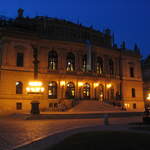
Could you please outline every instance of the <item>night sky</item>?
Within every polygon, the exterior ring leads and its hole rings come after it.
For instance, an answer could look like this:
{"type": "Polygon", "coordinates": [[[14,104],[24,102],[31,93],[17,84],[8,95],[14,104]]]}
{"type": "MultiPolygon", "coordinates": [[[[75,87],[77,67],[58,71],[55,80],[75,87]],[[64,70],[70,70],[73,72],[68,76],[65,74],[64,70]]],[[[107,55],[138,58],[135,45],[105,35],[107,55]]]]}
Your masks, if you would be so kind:
{"type": "Polygon", "coordinates": [[[23,8],[25,11],[23,15],[33,17],[38,15],[41,16],[45,16],[54,17],[67,20],[72,21],[76,23],[78,22],[86,26],[93,26],[93,28],[103,31],[106,28],[110,28],[114,32],[115,36],[115,40],[119,46],[124,39],[125,39],[127,48],[133,49],[134,43],[137,43],[141,50],[143,56],[146,57],[150,52],[150,0],[0,0],[0,14],[9,17],[16,17],[18,8],[23,8]]]}

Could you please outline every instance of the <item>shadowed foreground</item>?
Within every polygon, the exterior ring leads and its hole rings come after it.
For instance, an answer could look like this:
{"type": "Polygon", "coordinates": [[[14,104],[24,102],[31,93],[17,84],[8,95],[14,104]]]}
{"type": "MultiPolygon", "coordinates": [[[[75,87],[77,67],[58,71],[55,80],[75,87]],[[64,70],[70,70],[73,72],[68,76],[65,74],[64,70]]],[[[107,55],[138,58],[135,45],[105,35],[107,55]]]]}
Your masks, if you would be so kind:
{"type": "Polygon", "coordinates": [[[90,150],[107,150],[111,149],[118,150],[145,150],[149,149],[149,141],[150,135],[146,134],[137,133],[123,132],[105,131],[101,131],[103,132],[90,132],[77,134],[67,138],[65,140],[54,146],[50,149],[49,150],[90,150]]]}

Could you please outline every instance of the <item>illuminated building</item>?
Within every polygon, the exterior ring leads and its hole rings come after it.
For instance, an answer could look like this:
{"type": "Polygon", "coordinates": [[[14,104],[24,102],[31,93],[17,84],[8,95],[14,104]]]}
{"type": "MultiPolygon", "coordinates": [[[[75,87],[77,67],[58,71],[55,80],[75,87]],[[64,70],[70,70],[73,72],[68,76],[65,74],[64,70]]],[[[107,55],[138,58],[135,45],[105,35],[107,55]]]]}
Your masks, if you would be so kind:
{"type": "Polygon", "coordinates": [[[143,62],[143,66],[142,67],[143,71],[143,75],[144,87],[144,95],[145,105],[146,107],[150,107],[150,56],[148,56],[143,62]]]}
{"type": "Polygon", "coordinates": [[[104,32],[97,31],[90,27],[85,27],[80,24],[75,24],[68,21],[45,17],[39,16],[33,18],[23,17],[23,9],[19,9],[17,18],[13,20],[9,20],[4,18],[0,18],[0,97],[0,111],[5,113],[12,112],[29,112],[31,108],[31,102],[36,99],[40,104],[40,111],[48,111],[55,107],[59,112],[59,105],[69,108],[73,106],[72,104],[79,100],[94,100],[101,101],[120,106],[132,111],[143,111],[144,106],[143,95],[143,84],[141,74],[140,54],[138,50],[126,50],[124,42],[121,48],[117,48],[112,42],[113,40],[109,29],[104,32]],[[38,49],[39,71],[38,78],[43,84],[43,89],[37,88],[37,92],[41,90],[44,92],[38,95],[30,94],[33,90],[32,87],[28,87],[28,83],[34,79],[33,74],[34,69],[33,62],[33,50],[32,45],[36,45],[38,49]]]}

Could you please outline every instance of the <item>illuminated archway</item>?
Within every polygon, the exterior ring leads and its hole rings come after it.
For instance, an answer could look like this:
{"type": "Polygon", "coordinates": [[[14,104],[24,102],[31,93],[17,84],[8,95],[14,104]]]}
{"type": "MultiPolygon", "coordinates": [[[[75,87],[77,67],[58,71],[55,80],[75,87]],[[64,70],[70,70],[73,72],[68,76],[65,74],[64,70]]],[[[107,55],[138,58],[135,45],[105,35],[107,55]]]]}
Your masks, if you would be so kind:
{"type": "Polygon", "coordinates": [[[73,82],[71,82],[67,83],[66,87],[67,85],[66,90],[66,98],[69,99],[74,99],[75,97],[75,86],[73,82]]]}
{"type": "Polygon", "coordinates": [[[57,97],[57,83],[54,81],[50,82],[49,81],[48,90],[48,98],[51,99],[56,99],[57,97]]]}
{"type": "Polygon", "coordinates": [[[89,83],[85,83],[83,86],[83,99],[90,99],[90,84],[89,83]]]}
{"type": "Polygon", "coordinates": [[[58,62],[58,57],[56,52],[54,51],[50,51],[48,54],[48,69],[51,70],[57,70],[58,62]]]}

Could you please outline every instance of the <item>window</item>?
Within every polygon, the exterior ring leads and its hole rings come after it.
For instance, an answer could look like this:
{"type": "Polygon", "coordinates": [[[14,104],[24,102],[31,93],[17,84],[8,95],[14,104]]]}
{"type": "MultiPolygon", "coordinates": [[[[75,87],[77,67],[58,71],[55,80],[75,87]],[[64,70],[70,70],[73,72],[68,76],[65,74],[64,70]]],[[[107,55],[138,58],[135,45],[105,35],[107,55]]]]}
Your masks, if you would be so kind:
{"type": "Polygon", "coordinates": [[[51,99],[56,99],[57,97],[57,83],[54,81],[53,81],[49,83],[48,88],[48,98],[51,99]]]}
{"type": "Polygon", "coordinates": [[[23,67],[24,65],[24,54],[20,52],[17,53],[17,58],[16,63],[17,67],[23,67]]]}
{"type": "Polygon", "coordinates": [[[133,104],[133,109],[136,109],[136,103],[133,104]]]}
{"type": "Polygon", "coordinates": [[[84,55],[82,59],[82,68],[83,72],[86,72],[87,70],[87,55],[84,55]]]}
{"type": "Polygon", "coordinates": [[[67,84],[66,91],[66,98],[69,99],[74,99],[75,97],[75,87],[74,83],[70,82],[67,84]]]}
{"type": "Polygon", "coordinates": [[[22,103],[18,102],[17,104],[16,102],[16,110],[22,110],[22,103]]]}
{"type": "Polygon", "coordinates": [[[112,59],[109,59],[109,74],[113,75],[114,73],[114,64],[112,59]]]}
{"type": "Polygon", "coordinates": [[[96,73],[99,74],[103,74],[103,61],[101,57],[98,57],[96,61],[96,73]]]}
{"type": "Polygon", "coordinates": [[[132,67],[130,67],[130,77],[134,77],[134,68],[132,67]]]}
{"type": "Polygon", "coordinates": [[[90,84],[86,83],[85,83],[83,87],[83,98],[86,99],[90,99],[90,84]]]}
{"type": "Polygon", "coordinates": [[[48,69],[51,70],[57,70],[58,61],[58,57],[56,52],[54,51],[50,51],[48,54],[48,69]]]}
{"type": "Polygon", "coordinates": [[[19,81],[17,81],[16,84],[16,94],[22,94],[23,92],[23,83],[19,81]]]}
{"type": "Polygon", "coordinates": [[[68,53],[67,58],[67,66],[66,70],[69,71],[74,71],[75,69],[75,57],[73,53],[68,53]]]}
{"type": "Polygon", "coordinates": [[[135,90],[135,88],[132,88],[132,97],[136,97],[135,90]]]}

